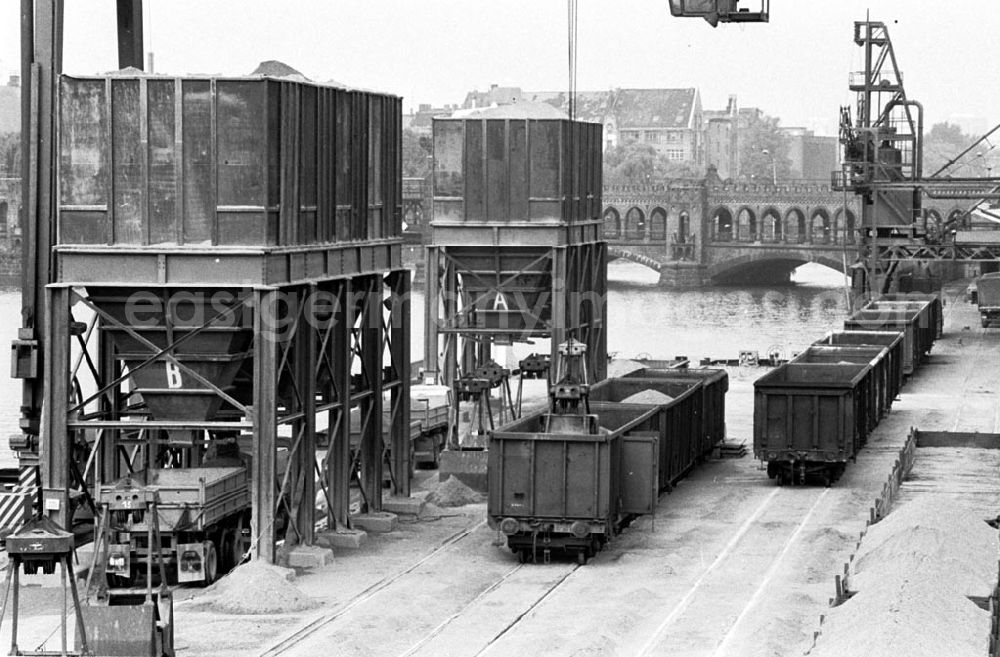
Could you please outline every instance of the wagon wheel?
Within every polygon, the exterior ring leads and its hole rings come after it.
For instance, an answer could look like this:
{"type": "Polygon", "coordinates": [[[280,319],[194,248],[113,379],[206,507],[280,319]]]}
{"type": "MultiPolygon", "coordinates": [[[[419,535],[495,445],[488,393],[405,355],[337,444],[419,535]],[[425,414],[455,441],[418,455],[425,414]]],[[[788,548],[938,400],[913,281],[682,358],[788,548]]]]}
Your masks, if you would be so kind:
{"type": "Polygon", "coordinates": [[[584,565],[587,563],[589,556],[588,557],[589,548],[581,548],[576,552],[577,561],[578,565],[584,565]]]}
{"type": "Polygon", "coordinates": [[[205,543],[203,567],[204,577],[203,586],[207,586],[213,583],[217,577],[218,573],[219,559],[215,542],[208,539],[205,543]]]}
{"type": "Polygon", "coordinates": [[[237,567],[243,562],[245,551],[243,532],[247,523],[246,513],[240,515],[237,524],[232,530],[232,541],[226,554],[227,559],[230,561],[229,569],[237,567]]]}

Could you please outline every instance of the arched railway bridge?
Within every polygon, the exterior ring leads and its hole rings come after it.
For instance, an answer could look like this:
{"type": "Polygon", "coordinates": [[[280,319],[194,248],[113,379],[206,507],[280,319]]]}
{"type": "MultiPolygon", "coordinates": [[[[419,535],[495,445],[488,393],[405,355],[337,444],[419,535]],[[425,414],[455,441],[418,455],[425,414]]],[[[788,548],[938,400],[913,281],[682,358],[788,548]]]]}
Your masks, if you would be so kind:
{"type": "MultiPolygon", "coordinates": [[[[787,282],[794,268],[812,261],[843,272],[856,259],[860,211],[856,197],[831,190],[830,185],[812,181],[789,181],[772,184],[716,183],[695,181],[675,181],[661,185],[604,187],[604,235],[609,244],[609,257],[634,261],[659,272],[661,285],[682,287],[732,282],[770,284],[787,282]]],[[[925,203],[929,223],[939,225],[968,211],[960,202],[929,201],[925,203]]]]}

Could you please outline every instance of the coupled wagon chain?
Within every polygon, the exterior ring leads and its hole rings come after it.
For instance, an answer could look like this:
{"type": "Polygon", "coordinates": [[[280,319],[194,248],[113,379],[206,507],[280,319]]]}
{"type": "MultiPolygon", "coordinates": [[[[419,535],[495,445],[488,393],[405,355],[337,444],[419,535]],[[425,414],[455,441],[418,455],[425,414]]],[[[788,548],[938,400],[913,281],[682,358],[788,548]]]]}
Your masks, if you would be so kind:
{"type": "Polygon", "coordinates": [[[373,584],[355,596],[336,610],[319,616],[273,646],[260,653],[260,657],[272,657],[288,653],[297,645],[323,628],[336,621],[358,606],[369,600],[431,559],[464,539],[486,524],[485,520],[459,531],[447,538],[437,547],[404,569],[373,584]]]}

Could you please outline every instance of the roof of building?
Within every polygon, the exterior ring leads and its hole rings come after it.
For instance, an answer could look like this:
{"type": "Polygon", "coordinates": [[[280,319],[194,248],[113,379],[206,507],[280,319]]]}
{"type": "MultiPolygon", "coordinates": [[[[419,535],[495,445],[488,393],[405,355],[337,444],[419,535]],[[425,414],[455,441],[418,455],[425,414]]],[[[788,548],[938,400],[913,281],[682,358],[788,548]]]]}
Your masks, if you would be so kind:
{"type": "Polygon", "coordinates": [[[698,103],[697,89],[693,88],[683,89],[622,89],[617,92],[613,108],[618,120],[618,129],[641,128],[688,128],[693,126],[694,113],[698,103]]]}
{"type": "MultiPolygon", "coordinates": [[[[576,101],[576,118],[584,121],[603,122],[607,115],[614,97],[612,91],[587,92],[577,92],[576,101]]],[[[525,99],[536,102],[546,103],[568,115],[569,108],[568,93],[563,91],[541,91],[539,92],[525,92],[525,99]]]]}
{"type": "Polygon", "coordinates": [[[525,119],[566,119],[568,115],[549,104],[541,102],[522,101],[514,104],[500,105],[494,107],[460,110],[452,114],[456,118],[467,118],[486,119],[490,118],[525,119]]]}

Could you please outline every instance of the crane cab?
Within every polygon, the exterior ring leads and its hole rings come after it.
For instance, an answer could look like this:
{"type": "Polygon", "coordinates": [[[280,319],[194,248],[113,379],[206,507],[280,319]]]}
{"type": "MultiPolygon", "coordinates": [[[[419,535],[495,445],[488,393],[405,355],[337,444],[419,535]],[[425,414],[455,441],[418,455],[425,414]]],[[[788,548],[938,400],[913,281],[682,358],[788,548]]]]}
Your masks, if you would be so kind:
{"type": "Polygon", "coordinates": [[[759,11],[751,11],[746,8],[739,8],[740,0],[669,0],[671,15],[682,17],[700,17],[705,19],[712,27],[716,27],[719,22],[769,22],[769,0],[759,0],[760,6],[759,11]]]}

